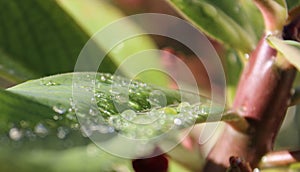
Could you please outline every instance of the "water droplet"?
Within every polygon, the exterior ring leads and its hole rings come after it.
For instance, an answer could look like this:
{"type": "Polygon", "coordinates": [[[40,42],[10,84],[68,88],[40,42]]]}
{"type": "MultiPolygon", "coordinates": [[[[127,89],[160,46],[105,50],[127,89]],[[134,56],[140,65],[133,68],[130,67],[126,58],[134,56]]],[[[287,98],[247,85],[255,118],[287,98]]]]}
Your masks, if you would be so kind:
{"type": "Polygon", "coordinates": [[[138,115],[134,112],[136,111],[130,110],[126,110],[122,112],[121,115],[122,117],[129,121],[133,121],[137,116],[138,115]]]}
{"type": "Polygon", "coordinates": [[[24,136],[30,140],[35,140],[36,136],[33,132],[32,130],[26,130],[24,136]]]}
{"type": "Polygon", "coordinates": [[[105,80],[106,82],[106,80],[105,76],[101,76],[100,79],[100,80],[104,82],[105,80]]]}
{"type": "Polygon", "coordinates": [[[99,115],[99,111],[95,109],[91,108],[89,109],[89,113],[91,116],[95,116],[99,115]]]}
{"type": "Polygon", "coordinates": [[[63,127],[58,127],[57,132],[57,136],[59,139],[63,139],[66,138],[66,137],[69,132],[69,130],[67,128],[63,127]]]}
{"type": "Polygon", "coordinates": [[[257,168],[256,168],[252,171],[255,172],[259,172],[261,171],[257,168]]]}
{"type": "Polygon", "coordinates": [[[108,119],[108,123],[116,129],[119,130],[121,130],[123,126],[123,123],[122,118],[121,120],[119,116],[112,116],[108,119]]]}
{"type": "Polygon", "coordinates": [[[78,130],[79,128],[79,124],[77,123],[72,123],[70,126],[70,128],[74,130],[78,130]]]}
{"type": "Polygon", "coordinates": [[[113,127],[104,125],[94,125],[89,128],[93,131],[96,131],[103,134],[112,133],[114,131],[113,127]]]}
{"type": "Polygon", "coordinates": [[[95,103],[93,104],[97,103],[96,98],[94,97],[91,98],[91,103],[95,103]]]}
{"type": "Polygon", "coordinates": [[[18,130],[20,129],[13,127],[15,128],[11,128],[9,132],[9,137],[13,140],[17,141],[21,139],[23,135],[21,130],[18,130]]]}
{"type": "Polygon", "coordinates": [[[71,113],[67,113],[69,114],[66,114],[66,118],[72,121],[77,121],[76,114],[77,116],[78,117],[84,118],[86,116],[84,114],[80,113],[75,114],[71,113]]]}
{"type": "Polygon", "coordinates": [[[61,114],[63,114],[68,110],[60,104],[53,106],[53,108],[52,108],[56,113],[61,114]]]}
{"type": "Polygon", "coordinates": [[[178,111],[176,112],[180,112],[180,113],[188,111],[190,108],[190,104],[187,102],[183,102],[179,104],[176,110],[178,111]]]}
{"type": "Polygon", "coordinates": [[[245,58],[248,59],[249,59],[250,55],[248,54],[244,54],[245,58]]]}
{"type": "Polygon", "coordinates": [[[47,136],[48,134],[48,129],[41,123],[39,123],[35,126],[34,131],[38,136],[43,137],[47,136]]]}
{"type": "Polygon", "coordinates": [[[129,96],[123,95],[118,95],[116,96],[115,96],[113,101],[118,104],[127,104],[129,100],[128,97],[129,96]]]}
{"type": "Polygon", "coordinates": [[[160,125],[163,125],[167,122],[163,119],[160,119],[159,122],[160,125]]]}
{"type": "Polygon", "coordinates": [[[30,125],[28,121],[26,121],[22,120],[21,122],[20,120],[20,124],[21,128],[28,128],[30,125]]]}
{"type": "Polygon", "coordinates": [[[153,136],[154,132],[151,128],[147,128],[149,129],[146,129],[146,134],[148,137],[153,136]]]}
{"type": "Polygon", "coordinates": [[[158,90],[155,90],[151,92],[149,96],[149,99],[147,100],[150,104],[152,108],[155,107],[163,107],[167,105],[167,100],[165,95],[162,91],[158,90]]]}
{"type": "Polygon", "coordinates": [[[64,118],[61,116],[55,115],[54,114],[53,119],[57,121],[58,120],[62,120],[64,118]]]}
{"type": "Polygon", "coordinates": [[[82,126],[81,128],[81,132],[84,137],[90,137],[93,133],[93,132],[90,128],[86,126],[82,126]]]}
{"type": "Polygon", "coordinates": [[[174,120],[174,124],[178,126],[182,125],[182,120],[178,118],[175,118],[174,120]]]}
{"type": "Polygon", "coordinates": [[[41,83],[42,85],[47,86],[57,86],[61,84],[56,82],[55,82],[51,80],[47,81],[42,80],[41,83]]]}

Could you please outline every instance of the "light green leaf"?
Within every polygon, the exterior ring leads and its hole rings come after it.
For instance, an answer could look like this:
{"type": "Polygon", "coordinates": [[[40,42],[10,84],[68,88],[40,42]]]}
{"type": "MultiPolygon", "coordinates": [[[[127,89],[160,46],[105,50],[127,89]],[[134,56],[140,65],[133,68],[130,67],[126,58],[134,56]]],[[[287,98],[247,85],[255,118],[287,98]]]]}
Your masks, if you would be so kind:
{"type": "MultiPolygon", "coordinates": [[[[103,119],[105,125],[113,127],[117,132],[128,137],[135,131],[135,137],[142,138],[152,137],[165,132],[171,129],[180,129],[192,126],[194,122],[201,123],[206,122],[207,117],[211,117],[211,121],[219,121],[219,114],[223,112],[221,107],[214,107],[210,108],[210,100],[204,97],[186,92],[180,92],[142,83],[143,82],[133,81],[117,76],[113,76],[109,74],[95,73],[70,73],[66,74],[57,75],[30,81],[24,83],[0,92],[0,102],[2,106],[0,114],[1,120],[0,124],[1,128],[0,142],[2,146],[8,146],[7,152],[4,151],[3,156],[14,150],[13,144],[18,144],[20,146],[20,152],[16,153],[16,161],[22,168],[26,166],[30,167],[40,164],[42,168],[55,162],[56,165],[50,168],[50,171],[55,171],[62,165],[52,157],[59,152],[53,150],[68,148],[68,150],[61,152],[61,161],[73,163],[79,160],[79,156],[85,157],[81,151],[75,151],[75,146],[86,146],[90,141],[85,136],[86,132],[79,129],[88,126],[79,125],[76,116],[79,120],[84,114],[89,120],[96,119],[103,119]],[[128,115],[128,109],[133,110],[137,115],[131,116],[135,122],[149,122],[148,120],[151,115],[164,115],[164,123],[147,125],[143,125],[135,126],[135,123],[127,123],[125,126],[124,115],[128,115]],[[119,98],[128,91],[126,88],[130,89],[128,101],[118,102],[119,98]],[[193,98],[200,98],[200,104],[193,104],[193,98]],[[89,104],[88,100],[93,101],[96,105],[96,109],[89,110],[94,106],[89,104]],[[187,102],[181,102],[181,96],[187,96],[187,102]],[[89,111],[79,111],[83,107],[87,107],[89,111]],[[31,158],[24,159],[23,155],[32,155],[31,158]],[[42,154],[49,155],[43,158],[38,158],[42,154]],[[145,134],[150,128],[153,132],[145,134]],[[72,156],[77,157],[76,159],[66,158],[72,156]],[[90,99],[89,94],[96,95],[90,99]],[[119,107],[125,107],[125,109],[116,109],[119,107]],[[115,119],[121,123],[114,123],[115,119]],[[27,150],[33,150],[30,154],[27,150]],[[80,100],[76,99],[80,96],[80,100]]],[[[234,121],[238,120],[237,116],[231,114],[223,116],[222,120],[230,121],[234,121]]],[[[111,137],[107,142],[119,149],[119,140],[111,137]]],[[[1,163],[6,163],[9,159],[0,156],[1,163]]],[[[74,167],[65,166],[64,169],[69,169],[74,167]]],[[[91,168],[98,167],[97,165],[91,165],[91,168]]],[[[77,168],[83,168],[81,165],[77,168]]],[[[1,166],[5,168],[8,166],[1,166]]]]}
{"type": "MultiPolygon", "coordinates": [[[[98,40],[97,32],[100,32],[114,22],[125,17],[121,12],[107,1],[91,0],[87,1],[77,0],[68,1],[70,0],[56,0],[61,7],[70,14],[73,18],[89,35],[93,35],[92,39],[104,50],[108,52],[107,56],[108,55],[116,65],[118,68],[129,57],[137,53],[140,53],[145,50],[158,49],[148,35],[143,35],[135,37],[125,40],[118,40],[121,42],[111,50],[107,43],[113,39],[100,37],[98,40]]],[[[167,76],[160,72],[150,70],[145,73],[139,74],[138,78],[145,82],[163,86],[167,86],[168,82],[167,76]]],[[[148,69],[150,66],[160,68],[160,57],[156,58],[144,58],[142,63],[139,63],[140,68],[148,69]]],[[[122,71],[124,75],[130,78],[134,78],[136,74],[133,69],[137,68],[136,64],[128,63],[122,66],[122,71]]],[[[122,30],[125,33],[129,32],[132,34],[136,33],[140,33],[140,27],[133,22],[130,22],[128,18],[128,22],[126,22],[126,28],[131,28],[122,30]]],[[[111,37],[117,37],[120,28],[110,28],[111,32],[111,37]]]]}
{"type": "Polygon", "coordinates": [[[269,36],[267,39],[270,45],[280,52],[285,59],[295,66],[298,70],[299,72],[300,70],[300,43],[295,41],[285,41],[280,39],[273,36],[269,36]]]}
{"type": "Polygon", "coordinates": [[[48,149],[44,147],[44,149],[18,149],[12,150],[11,148],[3,147],[3,145],[0,149],[0,171],[15,171],[30,172],[35,171],[56,172],[69,171],[76,172],[80,172],[84,171],[88,172],[111,171],[116,171],[125,172],[132,171],[131,162],[130,160],[122,159],[111,155],[103,151],[94,145],[90,144],[86,146],[74,147],[67,149],[62,150],[48,149]]]}
{"type": "MultiPolygon", "coordinates": [[[[191,126],[195,121],[198,123],[206,122],[207,117],[210,115],[210,121],[218,121],[223,110],[221,107],[214,107],[210,108],[210,101],[206,98],[186,92],[181,92],[174,90],[170,90],[142,83],[135,81],[131,81],[118,76],[112,76],[108,74],[94,73],[73,73],[67,74],[57,75],[27,82],[8,89],[9,91],[26,97],[32,100],[52,108],[62,107],[66,109],[75,107],[70,107],[74,102],[77,109],[83,108],[84,109],[81,113],[88,113],[91,109],[96,108],[104,118],[104,122],[116,128],[125,134],[130,133],[132,128],[135,128],[135,124],[128,125],[121,115],[128,115],[128,109],[133,115],[134,121],[152,120],[149,117],[150,113],[155,116],[165,114],[166,118],[162,129],[156,131],[155,125],[147,126],[146,127],[154,130],[153,134],[164,132],[174,125],[174,120],[177,119],[178,128],[185,128],[191,126]],[[122,127],[110,121],[121,121],[122,127]],[[97,107],[89,104],[93,99],[96,103],[97,107]],[[186,97],[185,100],[191,102],[181,102],[181,97],[186,97]],[[196,99],[200,100],[200,104],[193,104],[196,99]],[[182,109],[185,109],[186,115],[183,115],[182,109]],[[127,127],[123,128],[123,123],[126,124],[127,127]]],[[[237,116],[230,114],[221,118],[227,121],[238,120],[237,116]]],[[[144,123],[150,121],[144,121],[144,123]]]]}
{"type": "Polygon", "coordinates": [[[257,37],[254,30],[246,18],[251,17],[246,15],[245,6],[242,9],[240,3],[233,0],[229,1],[205,1],[199,0],[193,1],[169,0],[174,6],[177,9],[186,17],[188,18],[206,34],[211,37],[221,42],[244,52],[248,52],[252,50],[255,46],[257,37]]]}
{"type": "Polygon", "coordinates": [[[290,10],[300,5],[300,0],[287,0],[287,5],[289,10],[290,10]]]}

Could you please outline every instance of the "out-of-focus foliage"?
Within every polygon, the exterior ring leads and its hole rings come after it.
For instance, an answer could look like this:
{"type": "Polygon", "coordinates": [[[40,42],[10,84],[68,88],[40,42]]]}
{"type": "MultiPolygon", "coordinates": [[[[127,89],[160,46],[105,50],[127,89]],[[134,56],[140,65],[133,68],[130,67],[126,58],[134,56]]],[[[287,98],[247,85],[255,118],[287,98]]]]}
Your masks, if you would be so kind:
{"type": "Polygon", "coordinates": [[[193,22],[197,26],[206,34],[211,37],[231,47],[239,50],[245,53],[249,52],[254,48],[258,38],[261,33],[261,25],[257,26],[251,25],[250,21],[255,22],[250,18],[254,15],[259,18],[256,18],[256,24],[261,24],[261,19],[257,10],[252,11],[253,7],[253,4],[247,1],[203,1],[199,0],[193,1],[170,0],[171,4],[172,4],[185,16],[193,22]]]}

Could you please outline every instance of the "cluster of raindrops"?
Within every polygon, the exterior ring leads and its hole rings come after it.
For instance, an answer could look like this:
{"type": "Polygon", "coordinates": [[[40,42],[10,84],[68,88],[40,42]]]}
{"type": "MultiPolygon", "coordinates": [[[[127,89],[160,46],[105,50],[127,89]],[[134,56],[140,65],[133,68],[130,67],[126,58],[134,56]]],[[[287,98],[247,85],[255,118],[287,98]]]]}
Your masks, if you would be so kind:
{"type": "Polygon", "coordinates": [[[53,116],[51,120],[51,118],[42,120],[38,122],[29,121],[21,120],[20,122],[11,124],[9,125],[11,126],[7,134],[8,138],[12,141],[16,141],[20,142],[25,141],[34,141],[38,139],[42,139],[48,136],[55,136],[61,140],[67,138],[71,131],[79,131],[80,129],[78,121],[76,119],[76,115],[74,107],[72,107],[72,101],[70,98],[70,107],[68,108],[62,105],[63,104],[58,104],[52,107],[53,111],[53,116]]]}
{"type": "MultiPolygon", "coordinates": [[[[89,101],[97,107],[92,106],[84,112],[80,113],[77,112],[77,116],[80,116],[81,130],[84,136],[89,137],[95,134],[113,134],[117,133],[132,139],[147,139],[159,136],[168,132],[192,126],[199,119],[204,121],[209,113],[210,101],[199,104],[195,104],[191,105],[187,102],[180,103],[179,99],[175,97],[171,97],[161,89],[142,82],[127,79],[119,76],[115,76],[108,74],[97,74],[96,78],[88,77],[84,77],[91,79],[91,82],[94,86],[94,88],[89,88],[85,86],[87,92],[93,91],[94,96],[89,101]]],[[[180,94],[178,92],[174,91],[176,94],[180,94]]]]}
{"type": "MultiPolygon", "coordinates": [[[[37,138],[44,138],[50,135],[54,135],[59,139],[64,140],[73,131],[78,131],[85,137],[89,137],[95,134],[120,134],[128,138],[135,139],[145,139],[154,138],[163,134],[192,126],[195,122],[200,120],[205,121],[210,111],[210,101],[206,101],[196,104],[190,104],[187,102],[180,102],[179,96],[173,96],[181,94],[175,91],[171,96],[162,89],[141,82],[107,74],[97,74],[96,77],[87,76],[81,79],[89,82],[90,84],[78,85],[86,91],[93,94],[89,101],[84,103],[88,104],[88,108],[83,110],[79,108],[80,103],[72,98],[69,99],[69,105],[56,104],[53,108],[53,118],[49,119],[33,124],[29,122],[23,121],[18,124],[13,124],[8,133],[9,138],[14,141],[19,141],[25,138],[29,138],[29,140],[33,140],[37,138]]],[[[48,86],[56,86],[60,85],[58,82],[44,80],[41,84],[48,86]]]]}
{"type": "Polygon", "coordinates": [[[115,131],[116,131],[125,136],[132,139],[145,139],[154,138],[161,135],[181,129],[189,127],[195,124],[196,120],[201,120],[204,122],[208,116],[209,112],[209,104],[197,104],[191,105],[186,102],[184,102],[177,105],[174,105],[161,108],[153,109],[151,111],[143,112],[135,112],[131,110],[127,110],[123,112],[119,115],[115,115],[111,116],[108,120],[108,124],[114,127],[115,131]]]}

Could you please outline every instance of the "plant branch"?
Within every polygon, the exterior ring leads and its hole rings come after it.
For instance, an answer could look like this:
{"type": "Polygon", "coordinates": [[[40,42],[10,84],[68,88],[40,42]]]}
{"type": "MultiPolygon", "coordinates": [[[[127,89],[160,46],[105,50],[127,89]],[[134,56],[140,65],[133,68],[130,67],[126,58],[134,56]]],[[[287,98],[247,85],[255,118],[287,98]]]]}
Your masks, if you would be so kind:
{"type": "MultiPolygon", "coordinates": [[[[247,132],[241,132],[237,130],[231,125],[227,125],[223,133],[208,156],[208,161],[203,171],[224,172],[229,165],[228,160],[231,156],[240,157],[250,164],[252,168],[257,167],[261,157],[272,150],[275,138],[284,118],[291,99],[291,91],[293,82],[295,78],[296,70],[291,64],[286,61],[280,63],[276,63],[277,57],[277,51],[269,46],[264,36],[259,43],[255,51],[251,54],[250,59],[243,72],[239,83],[235,99],[233,105],[232,110],[241,112],[239,114],[247,120],[250,126],[247,132]]],[[[279,0],[253,0],[262,13],[265,21],[266,29],[266,34],[280,35],[286,20],[286,10],[285,1],[279,0]]],[[[295,35],[299,30],[300,21],[297,16],[295,21],[289,21],[294,25],[289,25],[290,27],[284,30],[284,35],[295,35]]]]}
{"type": "Polygon", "coordinates": [[[263,157],[261,162],[260,163],[260,168],[266,168],[273,167],[286,166],[290,164],[295,163],[299,161],[300,161],[300,151],[280,151],[278,152],[273,152],[269,153],[263,157]]]}
{"type": "Polygon", "coordinates": [[[230,125],[226,127],[224,132],[217,143],[208,156],[208,162],[205,167],[204,171],[224,171],[229,165],[228,160],[230,156],[235,156],[243,158],[247,162],[249,162],[252,167],[256,167],[262,156],[272,150],[274,139],[280,127],[286,112],[291,95],[290,92],[296,71],[291,65],[277,66],[275,62],[276,51],[269,46],[264,37],[262,38],[255,51],[253,52],[240,80],[236,96],[233,107],[233,111],[239,111],[241,116],[247,119],[250,125],[249,130],[245,133],[238,131],[230,125]]]}

